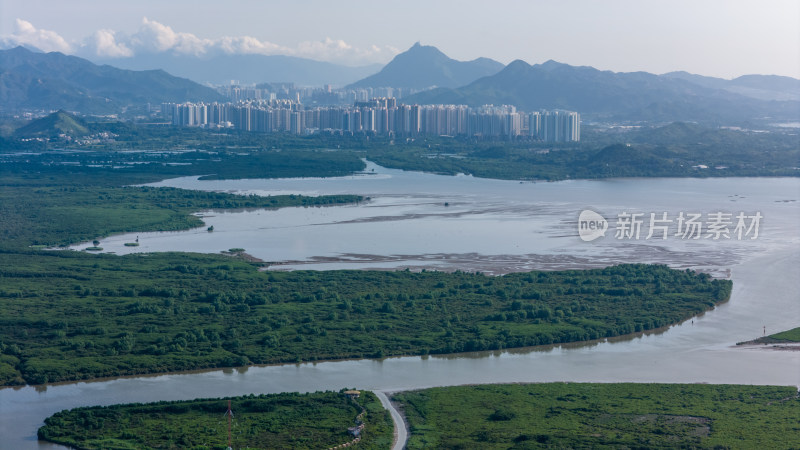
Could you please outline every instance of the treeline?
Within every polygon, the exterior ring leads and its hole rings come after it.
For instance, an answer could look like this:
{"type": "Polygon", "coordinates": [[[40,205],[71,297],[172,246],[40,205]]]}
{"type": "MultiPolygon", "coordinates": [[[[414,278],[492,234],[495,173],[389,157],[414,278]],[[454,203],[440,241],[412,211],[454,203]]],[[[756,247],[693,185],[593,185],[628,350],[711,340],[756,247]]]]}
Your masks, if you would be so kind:
{"type": "Polygon", "coordinates": [[[0,250],[0,384],[41,383],[101,377],[241,365],[486,350],[581,341],[622,335],[677,323],[709,309],[730,296],[731,282],[659,265],[624,265],[595,270],[517,273],[495,278],[474,273],[342,271],[260,272],[251,264],[221,256],[170,253],[123,256],[89,255],[72,252],[21,252],[0,250]]]}
{"type": "Polygon", "coordinates": [[[134,164],[138,166],[112,170],[141,180],[188,175],[206,175],[217,178],[252,178],[347,175],[365,167],[359,158],[364,156],[386,167],[446,174],[464,173],[486,178],[559,180],[622,177],[800,176],[800,149],[796,135],[776,129],[763,133],[704,127],[696,124],[676,123],[656,128],[643,128],[628,132],[601,131],[588,126],[580,143],[548,143],[523,139],[506,141],[465,137],[454,138],[431,136],[396,138],[392,136],[342,136],[325,134],[302,136],[280,133],[265,134],[232,130],[207,130],[185,127],[156,127],[119,123],[90,123],[92,130],[112,131],[120,135],[116,141],[82,147],[89,154],[71,153],[59,154],[49,151],[74,144],[9,141],[0,141],[0,146],[12,150],[47,151],[42,155],[26,155],[16,161],[14,171],[72,173],[83,174],[108,172],[116,164],[134,164]],[[57,162],[62,157],[70,166],[64,167],[57,162]]]}
{"type": "Polygon", "coordinates": [[[358,153],[349,151],[307,150],[292,149],[288,150],[251,148],[225,148],[215,151],[161,147],[157,150],[147,151],[72,151],[61,148],[39,152],[0,153],[2,164],[0,174],[8,184],[40,183],[78,185],[82,184],[116,186],[142,183],[183,176],[201,176],[208,179],[276,178],[303,177],[331,177],[348,175],[364,169],[365,165],[358,153]]]}
{"type": "Polygon", "coordinates": [[[0,185],[0,216],[4,217],[0,225],[0,248],[22,248],[33,245],[53,246],[66,245],[124,232],[167,231],[185,230],[203,225],[202,221],[191,213],[206,209],[263,208],[277,208],[293,206],[322,206],[355,203],[362,199],[357,195],[336,195],[313,197],[293,195],[268,196],[240,195],[169,188],[135,187],[105,187],[72,185],[48,186],[46,177],[39,185],[26,183],[0,185]]]}
{"type": "Polygon", "coordinates": [[[738,176],[800,176],[800,148],[797,135],[786,132],[759,133],[709,128],[693,124],[675,123],[657,128],[647,128],[625,133],[590,130],[581,142],[560,144],[524,141],[493,142],[464,138],[422,138],[408,142],[374,142],[366,148],[370,160],[387,167],[452,175],[463,173],[485,178],[558,180],[621,177],[715,177],[738,176]]]}
{"type": "Polygon", "coordinates": [[[62,411],[46,419],[45,424],[38,431],[38,438],[84,450],[115,448],[149,449],[200,448],[223,450],[228,447],[228,427],[226,414],[229,400],[233,411],[231,441],[233,448],[265,449],[289,448],[298,449],[316,449],[333,447],[353,440],[347,428],[356,426],[354,420],[363,408],[368,412],[361,417],[366,428],[357,448],[374,449],[390,448],[393,437],[393,424],[390,416],[372,392],[362,391],[356,403],[340,392],[290,393],[236,397],[229,399],[205,399],[186,401],[163,401],[155,403],[115,405],[103,407],[85,407],[62,411]]]}
{"type": "Polygon", "coordinates": [[[612,178],[619,177],[720,177],[743,176],[800,176],[800,151],[773,152],[773,157],[765,158],[763,153],[753,151],[739,158],[719,151],[706,156],[635,144],[631,148],[623,144],[613,144],[602,148],[586,149],[582,147],[569,150],[555,149],[551,150],[506,148],[499,148],[494,156],[490,154],[491,149],[477,150],[463,149],[404,147],[381,147],[370,148],[367,153],[368,159],[385,167],[450,175],[462,173],[484,178],[520,180],[549,180],[612,178]],[[708,168],[695,167],[703,165],[708,168]]]}
{"type": "Polygon", "coordinates": [[[797,418],[800,413],[800,402],[796,387],[683,384],[629,384],[538,383],[534,384],[466,386],[437,388],[397,393],[393,399],[402,405],[410,430],[408,449],[431,448],[470,448],[493,449],[524,448],[702,448],[712,449],[753,448],[800,448],[797,418]]]}
{"type": "MultiPolygon", "coordinates": [[[[281,149],[292,150],[334,148],[338,145],[355,145],[366,140],[367,136],[342,136],[322,134],[305,136],[288,133],[268,133],[252,132],[233,129],[205,129],[197,127],[180,127],[167,124],[154,124],[114,121],[81,121],[88,129],[90,134],[107,132],[115,135],[112,140],[88,144],[80,145],[57,139],[52,139],[48,142],[36,141],[24,141],[17,138],[29,136],[14,136],[10,130],[16,127],[20,128],[26,124],[17,120],[0,119],[0,132],[5,134],[0,138],[0,142],[5,144],[0,150],[27,150],[40,151],[67,146],[87,150],[117,151],[140,150],[153,150],[157,151],[191,149],[220,151],[235,150],[240,151],[281,149]]],[[[39,134],[54,138],[63,131],[53,128],[49,134],[44,130],[39,134]]]]}

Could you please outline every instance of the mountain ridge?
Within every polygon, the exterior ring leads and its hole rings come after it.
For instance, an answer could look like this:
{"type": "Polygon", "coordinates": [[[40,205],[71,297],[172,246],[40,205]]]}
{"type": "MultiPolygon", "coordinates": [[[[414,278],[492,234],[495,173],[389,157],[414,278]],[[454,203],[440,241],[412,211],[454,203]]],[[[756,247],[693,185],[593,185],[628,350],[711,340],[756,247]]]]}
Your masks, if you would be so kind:
{"type": "Polygon", "coordinates": [[[154,68],[161,68],[174,75],[190,79],[199,83],[227,84],[233,79],[245,84],[269,82],[292,82],[302,86],[321,86],[327,84],[344,85],[379,71],[382,65],[348,66],[322,61],[286,55],[239,54],[235,55],[220,54],[204,58],[184,55],[165,54],[144,54],[129,58],[107,59],[99,59],[95,61],[130,70],[150,70],[154,68]]]}
{"type": "Polygon", "coordinates": [[[418,42],[404,52],[399,54],[376,74],[369,76],[347,86],[347,88],[384,87],[419,89],[425,89],[433,86],[448,87],[457,87],[471,82],[479,78],[496,73],[504,67],[502,64],[489,58],[482,57],[467,61],[458,61],[449,57],[434,46],[422,45],[418,42]]]}
{"type": "MultiPolygon", "coordinates": [[[[475,106],[486,104],[512,104],[523,110],[566,109],[616,120],[663,121],[741,121],[760,116],[771,116],[791,119],[800,116],[800,102],[765,100],[701,83],[704,78],[688,80],[681,77],[651,74],[647,72],[622,72],[604,71],[588,66],[573,66],[551,60],[533,66],[522,60],[514,60],[496,74],[478,79],[467,85],[456,88],[441,88],[419,93],[403,99],[408,102],[424,104],[464,104],[475,106]]],[[[749,82],[761,82],[757,76],[749,82]]]]}
{"type": "Polygon", "coordinates": [[[45,53],[36,53],[22,47],[0,51],[0,109],[60,109],[90,113],[115,113],[130,104],[195,101],[205,100],[210,101],[223,99],[216,91],[189,80],[173,76],[162,70],[136,71],[121,69],[107,65],[97,65],[85,59],[57,52],[45,53]]]}

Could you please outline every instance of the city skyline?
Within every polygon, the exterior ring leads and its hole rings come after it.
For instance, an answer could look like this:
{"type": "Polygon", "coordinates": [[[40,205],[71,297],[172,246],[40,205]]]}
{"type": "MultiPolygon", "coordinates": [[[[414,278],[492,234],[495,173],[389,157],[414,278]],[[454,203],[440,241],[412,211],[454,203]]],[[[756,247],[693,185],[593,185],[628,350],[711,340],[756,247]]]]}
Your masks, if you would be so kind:
{"type": "Polygon", "coordinates": [[[545,142],[576,142],[580,140],[580,113],[573,111],[558,110],[520,111],[511,105],[472,107],[451,104],[437,105],[404,104],[392,97],[373,98],[347,105],[309,107],[291,100],[278,100],[273,96],[268,100],[244,100],[222,103],[189,102],[161,104],[160,114],[176,126],[215,128],[232,128],[263,133],[282,132],[307,135],[321,133],[344,134],[365,134],[411,136],[427,135],[450,136],[470,136],[480,138],[528,138],[545,142]]]}
{"type": "Polygon", "coordinates": [[[384,64],[416,42],[435,46],[458,61],[490,57],[506,64],[517,58],[532,64],[550,60],[620,72],[642,71],[661,73],[681,70],[702,75],[731,78],[747,74],[773,74],[800,78],[800,3],[779,0],[765,4],[748,1],[603,2],[577,1],[568,4],[506,0],[488,7],[483,3],[446,1],[427,3],[415,0],[399,5],[354,1],[344,6],[317,1],[272,3],[238,0],[226,4],[142,1],[135,4],[86,0],[63,2],[36,0],[21,2],[0,0],[0,48],[22,45],[98,59],[124,58],[149,52],[206,55],[218,52],[233,54],[283,54],[349,65],[384,64]]]}

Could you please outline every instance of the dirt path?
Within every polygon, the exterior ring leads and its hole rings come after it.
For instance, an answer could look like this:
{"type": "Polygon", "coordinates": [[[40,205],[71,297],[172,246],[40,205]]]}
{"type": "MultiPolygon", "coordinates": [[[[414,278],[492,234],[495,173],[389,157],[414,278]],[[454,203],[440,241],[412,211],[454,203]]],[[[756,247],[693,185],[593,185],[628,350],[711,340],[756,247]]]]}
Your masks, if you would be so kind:
{"type": "Polygon", "coordinates": [[[403,417],[388,398],[386,392],[378,391],[373,391],[379,399],[382,405],[389,411],[394,423],[394,440],[392,450],[403,450],[407,444],[408,434],[407,425],[403,417]]]}

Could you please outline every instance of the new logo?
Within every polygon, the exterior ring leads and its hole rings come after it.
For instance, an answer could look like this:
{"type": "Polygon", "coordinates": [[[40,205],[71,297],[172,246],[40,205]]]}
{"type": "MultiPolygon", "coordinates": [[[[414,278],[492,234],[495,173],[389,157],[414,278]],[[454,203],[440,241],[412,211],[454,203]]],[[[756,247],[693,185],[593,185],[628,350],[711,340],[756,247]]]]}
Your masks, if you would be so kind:
{"type": "Polygon", "coordinates": [[[578,230],[580,238],[584,241],[589,242],[604,236],[608,228],[608,221],[603,216],[592,210],[584,210],[579,214],[578,225],[578,230]]]}

